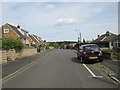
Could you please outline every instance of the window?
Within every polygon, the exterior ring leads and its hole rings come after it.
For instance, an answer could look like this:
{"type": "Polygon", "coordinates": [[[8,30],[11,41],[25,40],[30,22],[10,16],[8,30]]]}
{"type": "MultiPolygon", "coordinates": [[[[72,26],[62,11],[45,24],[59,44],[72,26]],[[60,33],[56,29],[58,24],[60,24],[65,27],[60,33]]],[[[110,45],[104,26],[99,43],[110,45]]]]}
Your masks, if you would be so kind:
{"type": "Polygon", "coordinates": [[[28,33],[26,33],[26,34],[28,38],[28,33]]]}
{"type": "Polygon", "coordinates": [[[99,51],[101,49],[99,47],[95,45],[90,45],[92,46],[85,46],[84,49],[86,51],[99,51]]]}
{"type": "Polygon", "coordinates": [[[8,28],[4,28],[4,33],[9,33],[9,29],[8,28]]]}
{"type": "Polygon", "coordinates": [[[29,42],[30,41],[26,40],[26,44],[29,44],[29,42]]]}

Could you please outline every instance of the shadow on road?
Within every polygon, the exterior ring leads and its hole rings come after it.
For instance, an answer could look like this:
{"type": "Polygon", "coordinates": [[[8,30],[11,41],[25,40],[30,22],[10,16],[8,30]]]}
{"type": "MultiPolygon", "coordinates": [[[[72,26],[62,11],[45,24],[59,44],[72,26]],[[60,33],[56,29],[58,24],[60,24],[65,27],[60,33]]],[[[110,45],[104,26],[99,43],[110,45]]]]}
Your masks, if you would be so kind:
{"type": "Polygon", "coordinates": [[[77,57],[73,57],[71,60],[76,63],[82,63],[80,61],[77,57]]]}
{"type": "MultiPolygon", "coordinates": [[[[76,63],[80,63],[83,64],[79,61],[81,60],[76,57],[73,57],[71,60],[76,63]]],[[[94,64],[99,62],[97,61],[88,61],[84,62],[84,64],[94,64]]]]}

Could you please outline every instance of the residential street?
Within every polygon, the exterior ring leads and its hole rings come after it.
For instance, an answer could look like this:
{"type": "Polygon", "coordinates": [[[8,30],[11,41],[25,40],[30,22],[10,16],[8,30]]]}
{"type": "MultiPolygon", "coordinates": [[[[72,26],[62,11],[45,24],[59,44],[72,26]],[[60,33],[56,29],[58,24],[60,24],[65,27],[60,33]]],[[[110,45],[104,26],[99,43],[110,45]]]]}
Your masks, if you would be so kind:
{"type": "MultiPolygon", "coordinates": [[[[76,51],[74,50],[67,50],[60,49],[52,51],[51,51],[46,54],[39,57],[38,58],[38,54],[36,62],[19,74],[7,80],[3,81],[3,88],[117,88],[118,86],[110,79],[104,75],[99,71],[93,67],[92,68],[91,64],[81,64],[77,58],[76,51]]],[[[35,58],[30,58],[35,60],[36,58],[34,57],[35,58]]]]}

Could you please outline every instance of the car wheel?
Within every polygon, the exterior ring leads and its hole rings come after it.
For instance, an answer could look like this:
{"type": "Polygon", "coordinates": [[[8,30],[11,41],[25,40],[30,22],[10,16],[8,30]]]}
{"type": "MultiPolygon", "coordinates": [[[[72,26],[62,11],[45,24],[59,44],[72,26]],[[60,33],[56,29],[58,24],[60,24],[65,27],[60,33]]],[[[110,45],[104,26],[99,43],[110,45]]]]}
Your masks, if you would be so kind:
{"type": "Polygon", "coordinates": [[[83,63],[84,62],[82,57],[80,57],[80,62],[83,63]]]}
{"type": "Polygon", "coordinates": [[[80,59],[80,58],[77,54],[77,58],[80,59]]]}

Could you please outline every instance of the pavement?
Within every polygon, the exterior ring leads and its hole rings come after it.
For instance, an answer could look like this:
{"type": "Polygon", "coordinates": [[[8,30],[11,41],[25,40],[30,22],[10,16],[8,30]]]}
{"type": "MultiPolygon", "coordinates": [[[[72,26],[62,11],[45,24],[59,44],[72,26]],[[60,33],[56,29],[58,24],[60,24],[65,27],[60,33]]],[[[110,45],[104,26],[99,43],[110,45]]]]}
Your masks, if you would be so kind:
{"type": "Polygon", "coordinates": [[[119,70],[120,68],[120,61],[116,60],[108,59],[104,59],[104,60],[101,64],[105,66],[115,73],[117,75],[113,75],[119,80],[120,80],[120,76],[119,78],[120,74],[119,70]]]}
{"type": "MultiPolygon", "coordinates": [[[[60,49],[58,50],[50,51],[43,54],[37,54],[37,55],[25,58],[23,61],[21,60],[16,61],[17,63],[13,65],[14,64],[8,63],[10,64],[3,65],[3,70],[7,70],[11,72],[15,71],[15,68],[22,67],[23,64],[26,65],[22,62],[28,63],[30,60],[31,62],[35,60],[37,61],[29,66],[30,67],[25,67],[23,71],[19,71],[22,73],[19,73],[16,75],[11,76],[11,77],[4,80],[3,83],[3,88],[112,88],[117,90],[118,88],[118,87],[117,83],[116,83],[108,77],[106,76],[97,69],[95,68],[90,64],[82,64],[77,58],[76,54],[74,50],[60,50],[60,49]],[[22,64],[18,64],[19,61],[22,64]],[[25,60],[27,61],[24,61],[25,60]],[[9,70],[10,69],[12,70],[9,70]]],[[[5,76],[7,71],[3,71],[4,73],[4,78],[5,76]]]]}

